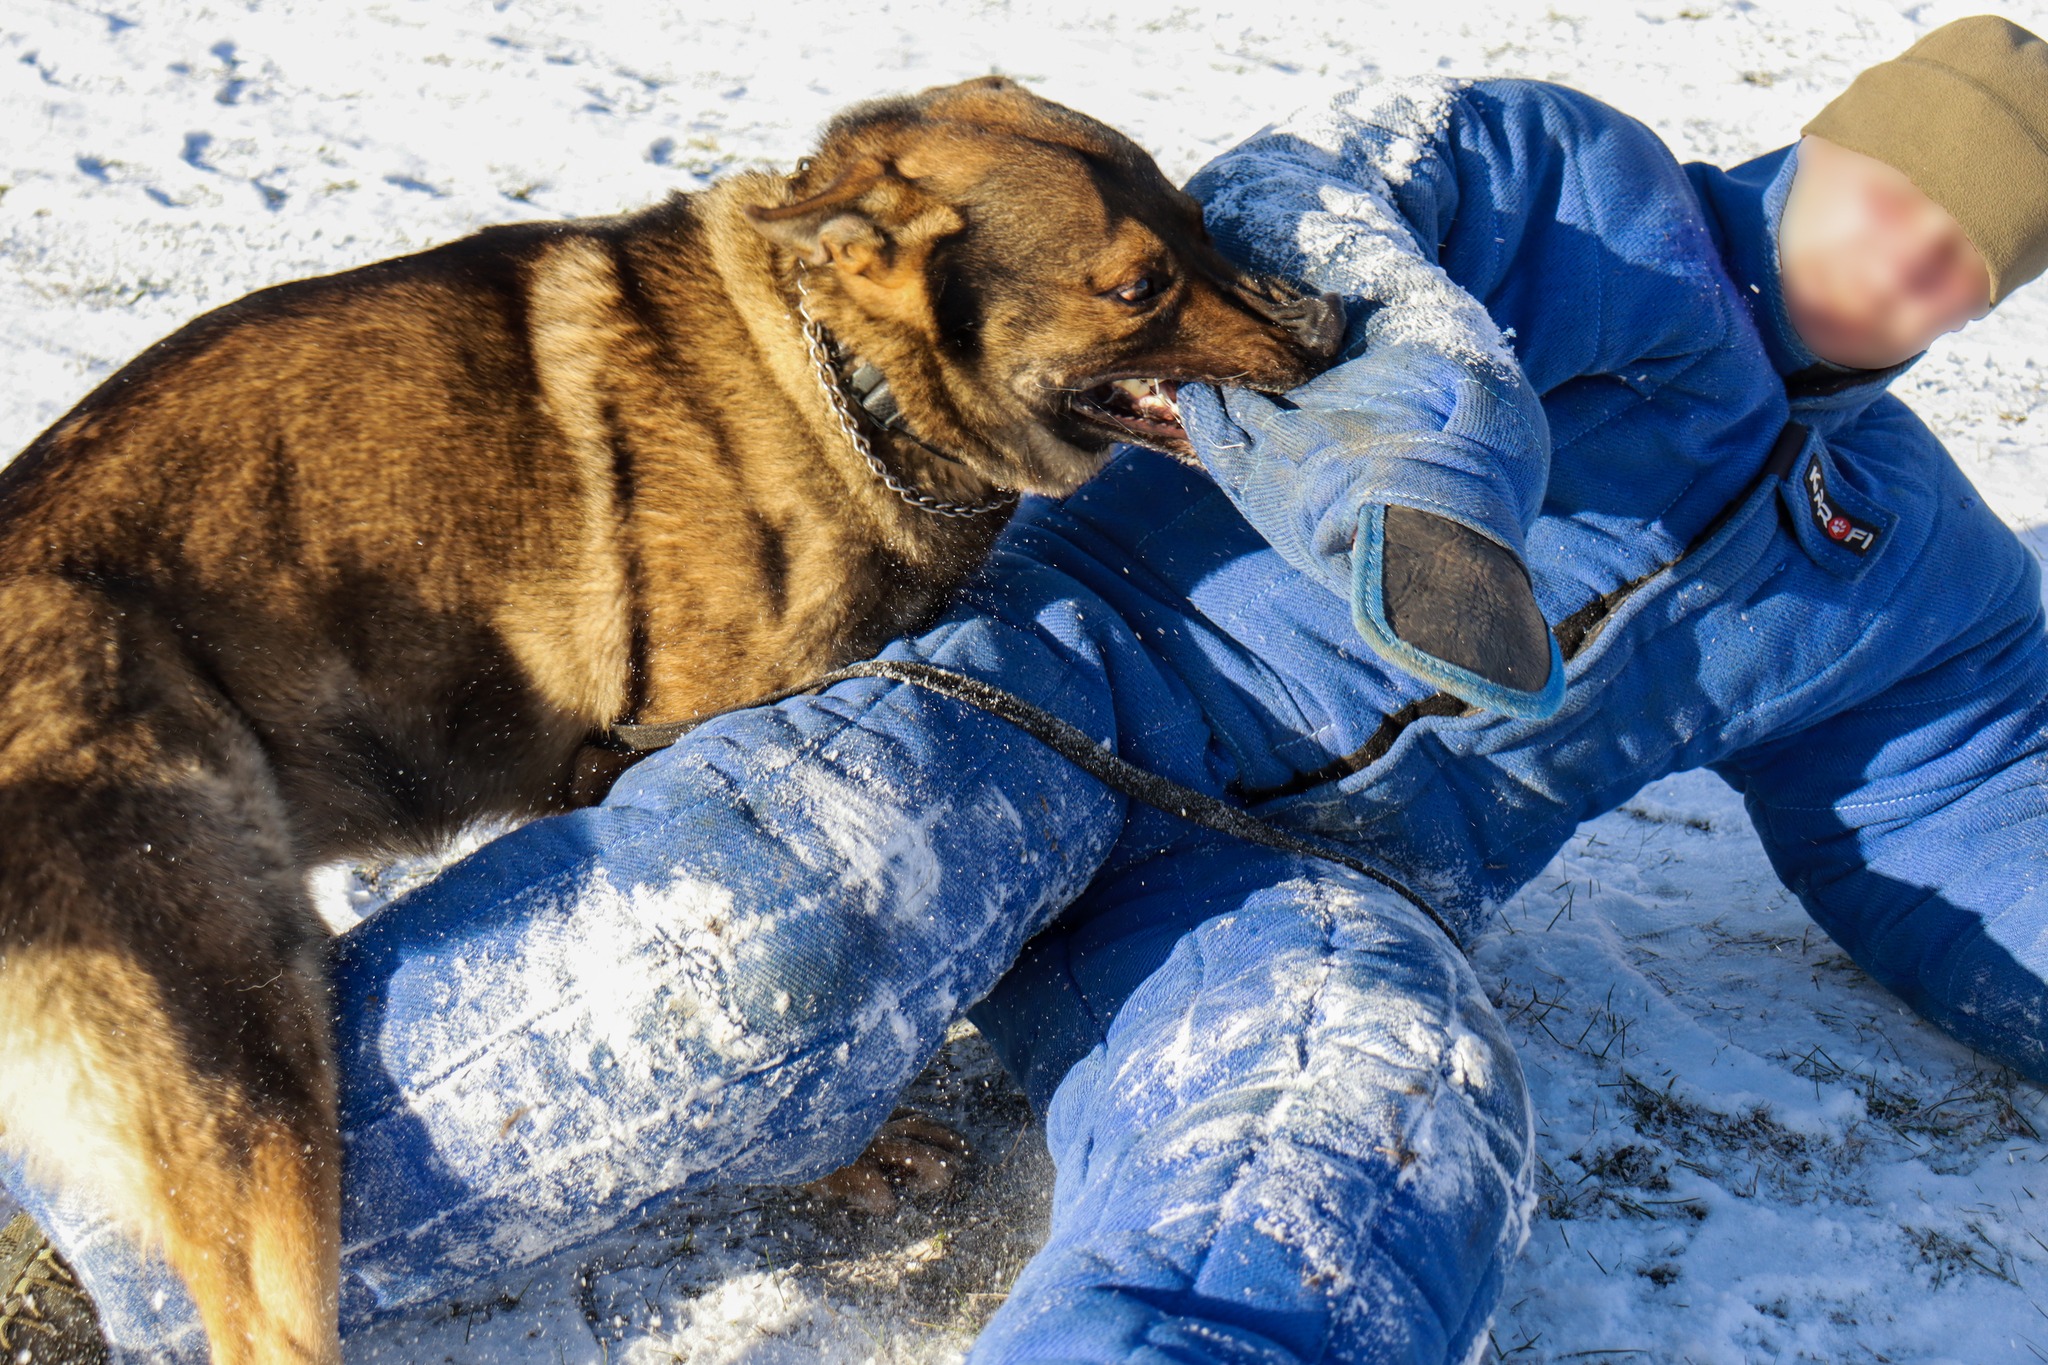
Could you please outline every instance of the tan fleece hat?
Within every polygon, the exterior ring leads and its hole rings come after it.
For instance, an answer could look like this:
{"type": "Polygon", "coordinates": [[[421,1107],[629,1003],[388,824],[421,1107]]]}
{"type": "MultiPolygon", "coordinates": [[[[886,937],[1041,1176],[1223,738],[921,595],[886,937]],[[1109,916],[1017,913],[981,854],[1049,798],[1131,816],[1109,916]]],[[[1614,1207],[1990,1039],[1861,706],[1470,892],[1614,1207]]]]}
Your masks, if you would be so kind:
{"type": "Polygon", "coordinates": [[[1989,264],[1993,305],[2048,268],[2048,42],[2000,17],[1985,15],[1957,20],[1928,33],[1898,57],[1868,69],[1801,130],[1882,161],[1899,170],[1956,219],[1989,264]]]}

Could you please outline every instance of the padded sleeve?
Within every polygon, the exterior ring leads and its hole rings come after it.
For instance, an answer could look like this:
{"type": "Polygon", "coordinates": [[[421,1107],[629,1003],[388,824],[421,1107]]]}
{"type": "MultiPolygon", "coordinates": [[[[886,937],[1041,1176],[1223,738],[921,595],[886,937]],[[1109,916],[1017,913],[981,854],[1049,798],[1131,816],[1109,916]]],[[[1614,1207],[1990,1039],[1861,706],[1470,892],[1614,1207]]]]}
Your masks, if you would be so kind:
{"type": "MultiPolygon", "coordinates": [[[[2029,560],[2011,574],[1985,572],[1986,583],[2017,579],[2017,589],[1985,617],[1999,628],[1978,627],[1945,658],[1856,707],[1721,765],[1722,774],[1744,791],[1750,814],[1780,877],[1821,925],[1870,975],[1960,1041],[2041,1081],[2048,1081],[2048,638],[2044,638],[2036,572],[2029,560]]],[[[2015,541],[2009,553],[2027,558],[2015,541]]]]}

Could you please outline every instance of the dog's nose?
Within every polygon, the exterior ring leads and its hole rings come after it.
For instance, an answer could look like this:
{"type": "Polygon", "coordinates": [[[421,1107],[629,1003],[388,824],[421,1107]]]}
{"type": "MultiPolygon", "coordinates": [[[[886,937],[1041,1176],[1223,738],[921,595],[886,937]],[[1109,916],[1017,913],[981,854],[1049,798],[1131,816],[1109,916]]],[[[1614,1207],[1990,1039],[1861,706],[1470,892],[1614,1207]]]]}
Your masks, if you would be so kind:
{"type": "Polygon", "coordinates": [[[1296,344],[1313,358],[1327,360],[1335,356],[1342,345],[1347,321],[1345,303],[1335,292],[1312,296],[1277,278],[1246,272],[1235,281],[1235,294],[1254,314],[1283,329],[1296,344]]]}
{"type": "Polygon", "coordinates": [[[1340,296],[1327,292],[1315,297],[1305,296],[1273,310],[1273,319],[1287,331],[1302,348],[1317,358],[1328,359],[1335,356],[1342,344],[1346,321],[1346,309],[1340,296]]]}

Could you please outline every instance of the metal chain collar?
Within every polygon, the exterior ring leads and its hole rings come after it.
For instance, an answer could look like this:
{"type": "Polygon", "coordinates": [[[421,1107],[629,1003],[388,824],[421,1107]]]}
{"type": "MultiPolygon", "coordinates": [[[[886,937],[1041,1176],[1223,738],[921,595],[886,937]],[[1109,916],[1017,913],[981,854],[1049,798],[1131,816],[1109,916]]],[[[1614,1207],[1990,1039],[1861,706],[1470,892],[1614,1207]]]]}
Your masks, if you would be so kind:
{"type": "Polygon", "coordinates": [[[797,311],[812,365],[843,434],[879,481],[908,505],[935,515],[956,518],[971,518],[1007,507],[1017,500],[1016,492],[1003,489],[990,499],[971,505],[944,500],[902,483],[877,454],[847,399],[824,330],[809,310],[805,268],[800,264],[796,272],[797,311]]]}

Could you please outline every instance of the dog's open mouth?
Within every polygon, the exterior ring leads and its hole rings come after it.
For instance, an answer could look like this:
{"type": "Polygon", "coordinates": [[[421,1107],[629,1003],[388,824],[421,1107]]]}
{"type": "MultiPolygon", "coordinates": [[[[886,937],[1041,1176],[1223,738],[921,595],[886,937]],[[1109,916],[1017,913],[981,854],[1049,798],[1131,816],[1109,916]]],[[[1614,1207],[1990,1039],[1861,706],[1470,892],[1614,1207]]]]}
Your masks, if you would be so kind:
{"type": "Polygon", "coordinates": [[[1177,383],[1168,379],[1120,378],[1091,387],[1075,397],[1074,406],[1081,415],[1118,430],[1125,438],[1144,445],[1184,448],[1187,442],[1180,418],[1177,383]]]}

